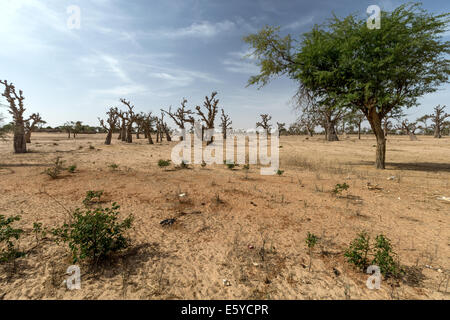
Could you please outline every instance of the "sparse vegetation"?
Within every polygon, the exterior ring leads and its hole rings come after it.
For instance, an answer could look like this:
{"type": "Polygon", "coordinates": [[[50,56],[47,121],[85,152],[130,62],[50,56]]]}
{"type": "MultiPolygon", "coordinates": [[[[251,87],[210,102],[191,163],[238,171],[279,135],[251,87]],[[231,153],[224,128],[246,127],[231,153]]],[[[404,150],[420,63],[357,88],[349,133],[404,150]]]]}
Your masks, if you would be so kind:
{"type": "Polygon", "coordinates": [[[350,186],[346,183],[342,183],[344,184],[336,184],[332,192],[336,195],[341,195],[343,191],[347,191],[348,190],[350,186]]]}
{"type": "Polygon", "coordinates": [[[346,257],[348,262],[354,265],[361,270],[365,270],[370,265],[375,265],[379,267],[382,274],[386,277],[397,277],[401,275],[402,270],[397,258],[397,254],[393,250],[390,240],[381,234],[376,236],[374,245],[370,245],[370,237],[366,231],[364,231],[359,234],[357,238],[353,240],[349,247],[345,252],[344,256],[346,257]]]}
{"type": "Polygon", "coordinates": [[[21,236],[24,231],[22,229],[13,227],[13,223],[20,221],[21,217],[19,215],[8,217],[3,216],[5,215],[0,215],[0,263],[11,262],[18,258],[25,256],[25,253],[19,250],[17,242],[18,242],[21,236]]]}
{"type": "Polygon", "coordinates": [[[165,167],[170,166],[170,162],[171,162],[170,160],[166,160],[160,159],[158,162],[158,166],[161,167],[165,167]]]}
{"type": "Polygon", "coordinates": [[[60,175],[63,170],[64,172],[64,165],[63,167],[64,161],[59,157],[58,156],[55,160],[54,164],[52,167],[48,168],[43,172],[53,179],[57,179],[60,175]]]}
{"type": "Polygon", "coordinates": [[[95,203],[99,203],[101,201],[101,197],[103,194],[103,190],[97,191],[93,191],[91,190],[86,192],[86,196],[84,200],[83,199],[83,203],[85,206],[89,206],[95,203]]]}
{"type": "Polygon", "coordinates": [[[309,271],[311,270],[312,260],[312,251],[317,243],[318,239],[319,238],[315,235],[309,232],[308,232],[305,242],[307,246],[308,247],[310,260],[309,265],[309,271]]]}
{"type": "Polygon", "coordinates": [[[122,221],[119,221],[119,211],[120,206],[113,202],[111,208],[106,208],[98,207],[94,209],[76,209],[73,215],[72,222],[63,224],[61,227],[53,229],[52,233],[56,238],[57,243],[62,242],[67,243],[71,252],[73,263],[87,259],[96,264],[103,259],[107,258],[109,254],[113,253],[128,247],[131,241],[124,233],[132,227],[133,217],[131,215],[122,221]]]}

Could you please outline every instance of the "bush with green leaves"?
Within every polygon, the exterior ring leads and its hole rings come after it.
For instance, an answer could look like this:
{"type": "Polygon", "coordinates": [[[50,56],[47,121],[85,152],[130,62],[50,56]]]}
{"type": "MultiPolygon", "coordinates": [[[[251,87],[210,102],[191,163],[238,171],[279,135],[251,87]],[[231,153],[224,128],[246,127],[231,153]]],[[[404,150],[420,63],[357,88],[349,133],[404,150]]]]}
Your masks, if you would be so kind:
{"type": "Polygon", "coordinates": [[[111,208],[104,208],[100,207],[93,209],[76,209],[72,218],[72,222],[66,223],[61,227],[52,230],[52,234],[56,237],[56,241],[67,243],[72,254],[73,263],[87,259],[94,263],[98,263],[112,253],[128,247],[130,243],[129,238],[124,233],[131,228],[133,221],[133,216],[131,215],[122,221],[119,221],[119,211],[120,206],[115,203],[113,203],[111,208]]]}
{"type": "Polygon", "coordinates": [[[351,242],[350,247],[346,251],[344,255],[347,259],[347,261],[362,270],[365,270],[369,266],[369,262],[368,257],[370,250],[370,237],[365,230],[363,231],[351,242]]]}
{"type": "Polygon", "coordinates": [[[114,163],[113,163],[108,166],[108,167],[113,171],[117,170],[119,166],[120,165],[118,165],[114,163]]]}
{"type": "Polygon", "coordinates": [[[280,176],[283,175],[284,171],[285,170],[282,170],[278,169],[276,173],[276,174],[280,176]]]}
{"type": "Polygon", "coordinates": [[[308,232],[307,236],[305,240],[307,246],[309,251],[310,260],[309,265],[309,271],[311,270],[312,258],[312,251],[317,243],[318,239],[319,238],[315,235],[309,232],[308,232]]]}
{"type": "Polygon", "coordinates": [[[383,275],[388,276],[392,276],[397,277],[403,272],[399,263],[397,255],[393,250],[390,240],[383,235],[378,235],[375,240],[374,251],[374,256],[372,262],[372,264],[380,267],[380,271],[383,275]]]}
{"type": "Polygon", "coordinates": [[[90,190],[86,192],[86,196],[84,200],[83,199],[83,203],[85,206],[89,206],[93,204],[94,203],[99,203],[102,195],[103,195],[103,190],[98,191],[94,191],[90,190]]]}
{"type": "Polygon", "coordinates": [[[235,168],[236,164],[235,166],[235,163],[226,163],[227,168],[231,170],[235,168]]]}
{"type": "Polygon", "coordinates": [[[337,195],[340,194],[342,194],[342,192],[347,190],[349,189],[349,185],[348,184],[344,182],[343,184],[336,184],[333,190],[333,193],[337,195]]]}
{"type": "Polygon", "coordinates": [[[64,166],[63,165],[64,161],[62,161],[60,157],[57,157],[55,160],[54,165],[51,167],[46,169],[44,172],[45,173],[53,179],[57,179],[62,171],[64,170],[64,166]]]}
{"type": "Polygon", "coordinates": [[[77,167],[76,165],[73,165],[69,166],[67,170],[68,170],[69,173],[75,173],[77,167]]]}
{"type": "Polygon", "coordinates": [[[370,265],[375,265],[379,267],[382,274],[386,277],[392,276],[397,277],[402,274],[402,269],[398,260],[397,255],[393,250],[390,240],[381,234],[376,236],[374,245],[370,245],[370,237],[365,230],[359,234],[357,238],[352,241],[349,247],[345,252],[344,256],[346,257],[348,262],[354,265],[361,270],[365,270],[370,265]]]}
{"type": "Polygon", "coordinates": [[[171,161],[170,160],[166,160],[160,159],[158,162],[158,166],[161,167],[165,167],[169,166],[171,161]]]}
{"type": "Polygon", "coordinates": [[[13,261],[16,259],[25,255],[25,253],[20,251],[17,247],[17,242],[23,232],[23,230],[19,228],[15,228],[11,225],[16,221],[20,221],[21,217],[19,215],[6,218],[4,215],[0,215],[0,263],[13,261]]]}
{"type": "Polygon", "coordinates": [[[33,225],[33,233],[35,234],[36,240],[39,244],[39,240],[45,237],[47,233],[47,229],[42,227],[42,223],[38,222],[34,222],[33,225]]]}

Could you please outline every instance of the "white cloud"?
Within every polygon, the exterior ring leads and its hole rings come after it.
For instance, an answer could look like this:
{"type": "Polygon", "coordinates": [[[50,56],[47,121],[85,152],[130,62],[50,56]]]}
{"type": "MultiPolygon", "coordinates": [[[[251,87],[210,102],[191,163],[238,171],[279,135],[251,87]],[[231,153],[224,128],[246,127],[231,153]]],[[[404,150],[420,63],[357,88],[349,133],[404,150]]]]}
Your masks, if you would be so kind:
{"type": "Polygon", "coordinates": [[[154,32],[147,34],[150,36],[155,37],[172,38],[170,39],[179,38],[190,37],[203,38],[207,38],[212,37],[220,33],[229,31],[233,30],[237,26],[233,21],[225,20],[217,23],[212,23],[208,21],[204,21],[199,23],[194,23],[187,27],[175,29],[165,29],[154,32]]]}
{"type": "Polygon", "coordinates": [[[313,16],[310,16],[304,19],[295,21],[283,27],[283,29],[288,29],[295,30],[307,25],[313,22],[314,18],[313,16]]]}
{"type": "Polygon", "coordinates": [[[118,86],[106,89],[97,89],[90,91],[95,94],[99,94],[117,96],[126,96],[134,94],[139,94],[143,93],[148,92],[148,88],[146,86],[137,84],[128,84],[130,85],[126,85],[118,86]]]}
{"type": "Polygon", "coordinates": [[[259,68],[257,65],[251,50],[247,50],[227,53],[231,58],[224,59],[221,63],[225,65],[225,70],[236,73],[247,74],[255,74],[259,72],[259,68]]]}

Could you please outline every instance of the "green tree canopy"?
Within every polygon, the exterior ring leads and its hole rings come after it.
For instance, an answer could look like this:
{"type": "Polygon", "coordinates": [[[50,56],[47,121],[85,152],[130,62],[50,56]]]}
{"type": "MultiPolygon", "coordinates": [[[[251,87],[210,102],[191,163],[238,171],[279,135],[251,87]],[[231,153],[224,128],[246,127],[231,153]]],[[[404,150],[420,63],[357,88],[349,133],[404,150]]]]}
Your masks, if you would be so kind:
{"type": "Polygon", "coordinates": [[[386,142],[381,124],[383,119],[390,111],[404,107],[408,108],[417,104],[417,99],[425,94],[433,92],[443,83],[447,82],[450,74],[450,61],[447,57],[450,52],[450,42],[442,42],[442,34],[448,30],[450,13],[435,15],[428,13],[418,3],[401,5],[391,12],[381,11],[381,29],[368,29],[366,19],[353,14],[343,19],[334,16],[322,25],[315,25],[311,31],[304,34],[301,41],[293,41],[290,36],[280,37],[278,28],[267,26],[257,33],[243,38],[254,50],[253,54],[259,62],[260,74],[249,78],[249,85],[258,84],[263,86],[269,82],[272,77],[284,74],[299,83],[300,94],[307,96],[315,103],[340,108],[348,107],[361,110],[367,118],[377,139],[376,168],[385,169],[385,158],[386,142]],[[297,45],[293,53],[291,49],[293,43],[297,45]]]}

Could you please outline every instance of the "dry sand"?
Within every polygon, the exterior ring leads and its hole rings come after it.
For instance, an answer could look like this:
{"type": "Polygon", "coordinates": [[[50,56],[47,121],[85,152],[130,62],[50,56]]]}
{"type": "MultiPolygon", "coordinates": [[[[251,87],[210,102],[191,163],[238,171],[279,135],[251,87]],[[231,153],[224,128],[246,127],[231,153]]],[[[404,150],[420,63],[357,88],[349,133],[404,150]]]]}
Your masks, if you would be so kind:
{"type": "Polygon", "coordinates": [[[26,230],[20,242],[20,249],[30,250],[28,256],[18,259],[14,273],[7,265],[0,266],[0,298],[7,299],[449,299],[450,257],[449,203],[438,200],[439,196],[450,197],[450,138],[437,139],[419,136],[419,141],[411,141],[406,137],[388,137],[387,170],[381,171],[373,169],[375,139],[371,136],[341,138],[339,142],[324,142],[322,137],[307,138],[300,136],[281,137],[280,159],[283,176],[260,176],[259,166],[251,166],[247,175],[241,166],[231,170],[222,165],[175,170],[158,168],[158,159],[169,159],[171,148],[177,142],[148,145],[143,138],[127,145],[114,139],[111,146],[103,145],[104,135],[81,135],[75,140],[68,140],[65,134],[33,134],[29,154],[13,155],[11,142],[0,142],[0,213],[7,216],[21,214],[23,219],[17,224],[26,230]],[[60,226],[67,218],[67,212],[79,208],[87,190],[104,190],[106,202],[119,202],[123,218],[132,213],[136,219],[130,235],[134,246],[96,270],[85,264],[81,265],[81,290],[69,291],[63,283],[66,269],[71,263],[67,247],[44,239],[37,245],[32,229],[33,222],[41,222],[48,227],[60,226]],[[401,263],[409,268],[407,281],[382,280],[381,290],[369,290],[365,284],[367,275],[356,270],[344,260],[343,251],[362,229],[374,236],[381,232],[391,239],[401,263]],[[54,180],[42,173],[59,155],[67,165],[77,164],[77,170],[73,175],[65,171],[59,179],[54,180]],[[312,269],[308,272],[309,256],[304,242],[308,231],[321,237],[312,255],[312,269]],[[330,192],[336,184],[344,182],[350,185],[349,192],[338,198],[330,192]],[[174,217],[178,219],[174,225],[162,228],[159,221],[174,217]],[[380,186],[382,190],[368,190],[367,183],[380,186]],[[120,166],[114,171],[108,167],[112,162],[120,166]]]}

